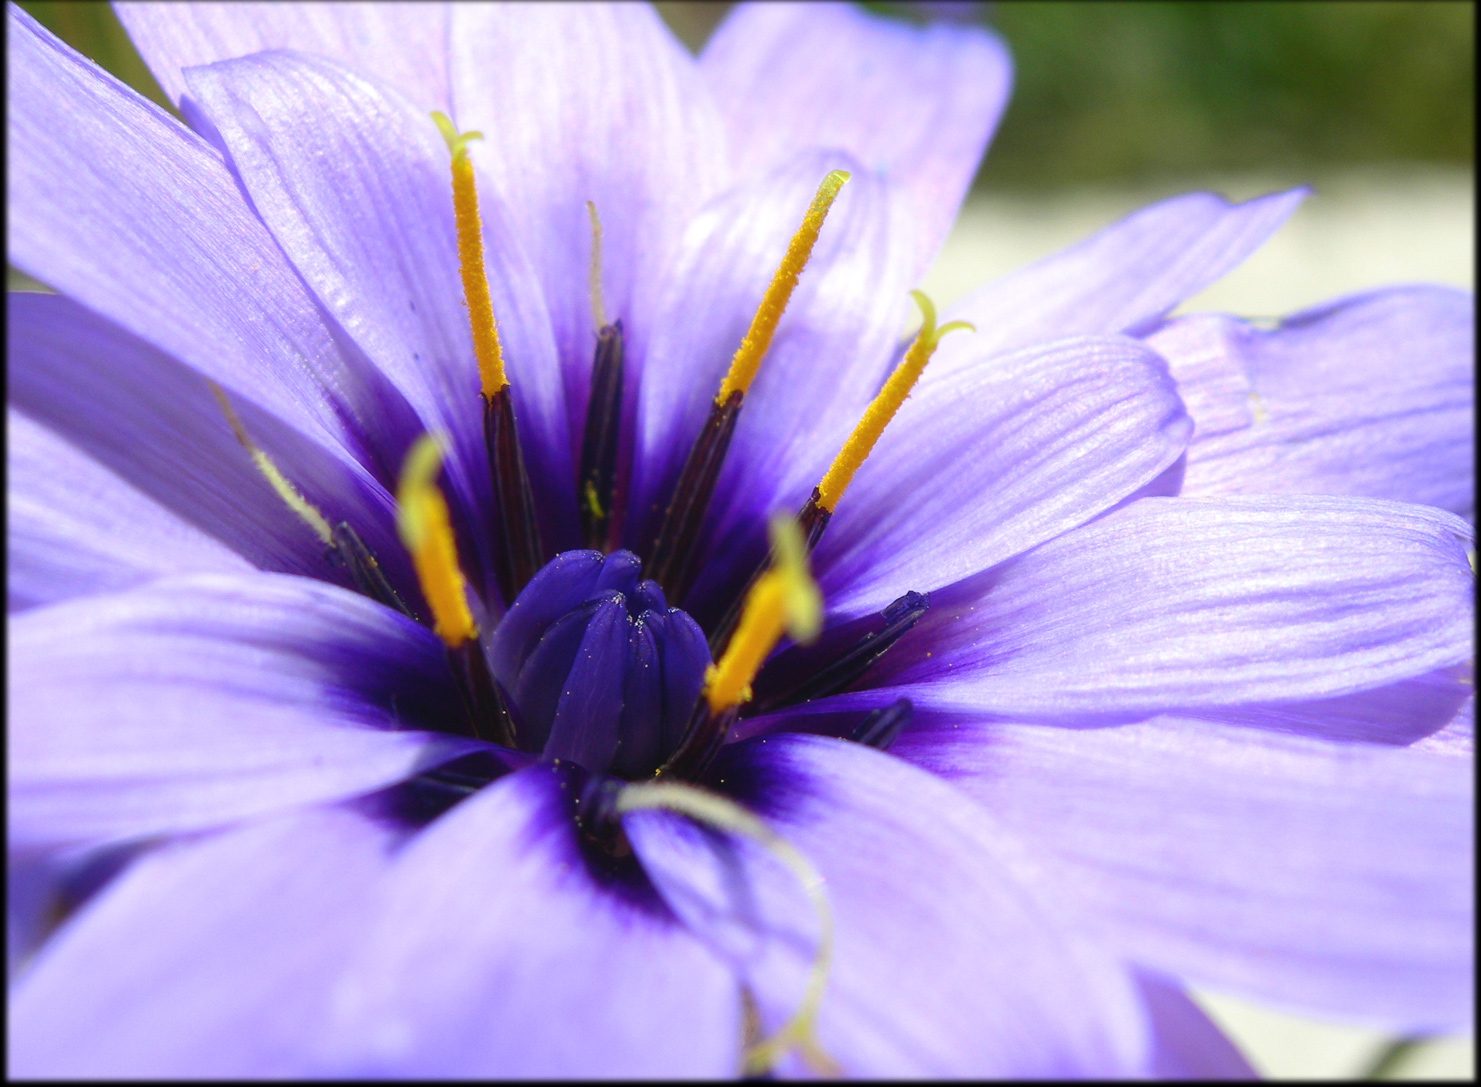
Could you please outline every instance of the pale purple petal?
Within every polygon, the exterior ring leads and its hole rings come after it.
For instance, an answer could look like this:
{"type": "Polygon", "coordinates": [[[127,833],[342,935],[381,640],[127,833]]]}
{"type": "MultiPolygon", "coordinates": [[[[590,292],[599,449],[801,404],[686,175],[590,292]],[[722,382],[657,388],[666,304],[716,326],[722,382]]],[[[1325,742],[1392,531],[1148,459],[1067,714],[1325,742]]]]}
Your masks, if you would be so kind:
{"type": "Polygon", "coordinates": [[[1457,517],[1435,509],[1368,498],[1279,497],[1215,499],[1145,498],[940,595],[909,641],[895,647],[879,666],[877,686],[904,684],[917,704],[1031,716],[1135,713],[1332,697],[1390,683],[1467,661],[1473,653],[1474,580],[1464,552],[1471,528],[1457,517]]]}
{"type": "Polygon", "coordinates": [[[7,156],[8,260],[18,268],[282,419],[327,446],[354,445],[344,413],[372,430],[383,414],[375,375],[343,355],[311,297],[264,227],[250,211],[218,152],[172,118],[67,48],[12,4],[8,13],[7,156]]]}
{"type": "Polygon", "coordinates": [[[148,497],[44,426],[11,407],[7,407],[7,609],[18,610],[77,596],[126,588],[163,575],[194,572],[245,573],[253,568],[244,558],[148,497]]]}
{"type": "MultiPolygon", "coordinates": [[[[348,574],[329,560],[322,540],[285,504],[237,441],[204,376],[65,297],[32,293],[11,295],[8,306],[8,392],[12,403],[132,486],[258,566],[349,584],[348,574]]],[[[393,529],[393,498],[369,471],[338,446],[315,440],[246,399],[231,398],[252,440],[269,454],[280,470],[332,524],[345,519],[375,554],[395,586],[416,599],[410,563],[393,529]]]]}
{"type": "Polygon", "coordinates": [[[1147,1007],[1153,1030],[1153,1055],[1149,1071],[1154,1078],[1180,1080],[1252,1080],[1258,1078],[1254,1070],[1230,1040],[1186,994],[1174,984],[1153,974],[1138,972],[1137,982],[1147,1007]]]}
{"type": "Polygon", "coordinates": [[[1290,215],[1306,190],[1294,190],[1235,205],[1212,193],[1192,193],[1143,209],[1069,249],[987,284],[951,307],[943,318],[973,321],[976,334],[948,336],[923,379],[923,385],[956,380],[961,370],[998,351],[1075,334],[1143,333],[1180,303],[1242,263],[1290,215]]]}
{"type": "Polygon", "coordinates": [[[1262,330],[1236,318],[1208,313],[1180,318],[1146,341],[1166,358],[1197,424],[1182,493],[1190,496],[1247,493],[1326,493],[1388,498],[1438,506],[1466,515],[1474,505],[1474,298],[1470,293],[1439,287],[1400,287],[1335,301],[1286,318],[1273,330],[1262,330]]]}
{"type": "Polygon", "coordinates": [[[1196,713],[1199,718],[1248,727],[1296,733],[1322,739],[1410,746],[1434,736],[1453,726],[1466,701],[1474,696],[1469,663],[1457,667],[1440,669],[1394,683],[1333,698],[1310,701],[1242,705],[1196,713]]]}
{"type": "Polygon", "coordinates": [[[764,523],[775,507],[801,507],[883,380],[909,305],[905,266],[910,233],[897,192],[840,152],[802,152],[782,167],[715,200],[693,221],[666,287],[642,389],[630,509],[629,544],[645,550],[655,534],[672,485],[719,389],[720,384],[819,182],[832,168],[849,168],[854,174],[839,194],[744,403],[712,507],[707,537],[717,542],[695,595],[703,599],[711,582],[735,571],[738,535],[764,549],[764,523]]]}
{"type": "MultiPolygon", "coordinates": [[[[483,405],[459,269],[447,147],[428,114],[393,92],[320,58],[280,50],[192,70],[186,75],[191,92],[218,132],[255,208],[325,308],[405,397],[424,429],[449,436],[445,486],[469,525],[462,537],[478,546],[484,568],[493,567],[486,513],[493,505],[483,427],[483,405]]],[[[542,507],[553,515],[545,537],[566,521],[574,538],[575,502],[565,406],[540,285],[513,238],[507,215],[490,193],[479,203],[485,236],[485,269],[519,419],[521,442],[542,507]]],[[[384,456],[398,466],[415,433],[403,433],[384,456]]]]}
{"type": "Polygon", "coordinates": [[[1026,349],[988,360],[952,384],[907,399],[840,502],[815,559],[829,611],[851,616],[880,609],[907,589],[924,592],[958,581],[1090,520],[1159,475],[1181,455],[1191,426],[1162,360],[1121,338],[1082,338],[1026,349]]]}
{"type": "Polygon", "coordinates": [[[326,1022],[335,974],[363,938],[370,888],[386,866],[394,832],[350,810],[331,808],[293,814],[200,840],[167,846],[141,859],[51,939],[9,993],[9,1072],[25,1078],[284,1077],[316,1071],[310,1057],[326,1022]]]}
{"type": "Polygon", "coordinates": [[[917,228],[913,279],[924,272],[949,230],[1008,99],[1013,69],[1008,50],[997,36],[979,27],[936,25],[917,27],[900,20],[879,17],[850,4],[796,4],[746,3],[735,7],[705,45],[699,65],[727,121],[737,171],[742,175],[765,171],[810,146],[849,151],[870,170],[898,180],[906,191],[917,228]]]}
{"type": "Polygon", "coordinates": [[[247,576],[199,575],[158,581],[137,589],[34,609],[11,620],[8,662],[8,831],[12,847],[26,847],[194,830],[285,808],[371,792],[482,745],[450,735],[406,730],[453,722],[460,711],[440,645],[431,633],[398,613],[348,591],[305,579],[255,573],[247,576]]]}
{"type": "Polygon", "coordinates": [[[165,92],[178,105],[187,88],[182,69],[271,49],[290,48],[334,59],[363,74],[374,75],[397,88],[423,109],[448,111],[450,100],[447,51],[448,5],[429,3],[304,3],[282,4],[228,3],[128,3],[113,5],[134,44],[165,92]]]}
{"type": "Polygon", "coordinates": [[[1414,749],[1474,761],[1475,749],[1474,714],[1475,700],[1473,692],[1461,705],[1449,722],[1438,731],[1418,741],[1413,745],[1414,749]]]}
{"type": "Polygon", "coordinates": [[[622,319],[627,339],[628,419],[652,321],[653,292],[670,261],[689,216],[729,180],[722,121],[692,57],[646,4],[453,5],[450,41],[455,119],[460,128],[481,130],[486,138],[470,145],[470,155],[504,197],[525,250],[537,264],[553,326],[572,424],[572,444],[579,442],[595,343],[588,282],[592,235],[586,202],[593,201],[602,223],[602,283],[606,320],[622,319]]]}
{"type": "Polygon", "coordinates": [[[739,1066],[740,1022],[734,975],[680,926],[630,861],[604,873],[584,851],[573,822],[573,778],[556,767],[539,766],[508,776],[469,799],[427,828],[403,850],[376,900],[376,923],[340,986],[339,1016],[324,1040],[325,1059],[341,1074],[500,1077],[715,1077],[733,1075],[739,1066]]]}
{"type": "Polygon", "coordinates": [[[907,731],[893,751],[951,779],[1022,837],[1045,864],[1057,867],[1057,890],[1120,954],[1193,984],[1202,984],[1307,1013],[1361,1020],[1385,1029],[1420,1032],[1455,1029],[1470,1021],[1473,977],[1473,769],[1466,759],[1262,734],[1172,717],[1142,724],[1087,730],[946,720],[907,731]]]}
{"type": "MultiPolygon", "coordinates": [[[[869,1077],[1126,1075],[1136,1067],[1144,1040],[1130,980],[1119,967],[1076,939],[1052,904],[1038,895],[1034,863],[986,813],[939,779],[860,745],[815,737],[768,737],[725,748],[709,782],[761,816],[819,869],[836,924],[834,960],[818,1021],[818,1042],[848,1075],[869,1077]]],[[[690,924],[738,962],[756,996],[764,1030],[774,1030],[795,1011],[816,943],[817,922],[794,877],[754,847],[667,814],[638,813],[623,817],[634,848],[666,898],[690,924]]]]}

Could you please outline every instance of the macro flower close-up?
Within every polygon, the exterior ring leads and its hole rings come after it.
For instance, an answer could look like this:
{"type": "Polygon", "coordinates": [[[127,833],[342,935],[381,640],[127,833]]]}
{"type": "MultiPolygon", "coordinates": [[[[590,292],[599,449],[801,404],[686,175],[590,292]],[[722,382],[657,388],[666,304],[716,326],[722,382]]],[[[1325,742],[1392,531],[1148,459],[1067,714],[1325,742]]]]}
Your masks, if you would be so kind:
{"type": "Polygon", "coordinates": [[[179,116],[158,108],[8,5],[8,262],[45,289],[8,293],[8,1070],[17,1077],[692,1076],[1249,1077],[1247,1060],[1186,993],[1198,985],[1406,1035],[1462,1030],[1473,1016],[1473,296],[1446,286],[1396,286],[1348,296],[1271,323],[1175,309],[1250,257],[1307,195],[1299,188],[1237,203],[1203,191],[1162,201],[938,310],[919,285],[943,244],[1008,103],[1014,68],[1004,41],[979,24],[903,21],[847,4],[737,4],[694,56],[646,4],[116,4],[117,16],[179,116]]]}

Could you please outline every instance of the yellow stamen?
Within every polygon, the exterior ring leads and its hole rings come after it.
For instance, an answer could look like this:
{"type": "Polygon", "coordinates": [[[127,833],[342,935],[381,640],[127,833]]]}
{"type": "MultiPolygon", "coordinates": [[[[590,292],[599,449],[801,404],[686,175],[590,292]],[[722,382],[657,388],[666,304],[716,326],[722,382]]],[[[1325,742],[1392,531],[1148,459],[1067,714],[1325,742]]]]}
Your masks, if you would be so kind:
{"type": "Polygon", "coordinates": [[[397,528],[402,541],[412,556],[421,587],[434,618],[434,631],[449,648],[456,648],[477,634],[466,599],[464,578],[458,564],[455,542],[446,504],[434,481],[441,465],[442,450],[433,435],[423,435],[412,448],[404,462],[397,490],[397,528]]]}
{"type": "Polygon", "coordinates": [[[923,323],[920,333],[865,412],[819,484],[819,506],[831,513],[857,471],[868,456],[886,427],[910,393],[943,336],[957,329],[975,330],[974,326],[964,321],[953,321],[937,329],[934,306],[920,290],[911,290],[911,294],[922,311],[923,323]]]}
{"type": "Polygon", "coordinates": [[[818,919],[818,941],[804,992],[796,1011],[774,1035],[745,1050],[742,1075],[752,1076],[767,1073],[787,1050],[795,1047],[814,1073],[823,1076],[839,1076],[840,1069],[815,1041],[816,1022],[831,965],[835,925],[821,875],[801,851],[774,832],[755,815],[729,799],[691,785],[667,782],[627,785],[617,795],[615,806],[617,813],[646,810],[671,810],[706,824],[751,839],[785,867],[799,881],[818,919]]]}
{"type": "Polygon", "coordinates": [[[482,133],[477,131],[459,133],[448,118],[438,110],[431,114],[450,150],[455,219],[461,276],[473,343],[484,396],[490,398],[508,385],[484,267],[481,225],[473,168],[465,144],[474,139],[483,139],[482,133]]]}
{"type": "Polygon", "coordinates": [[[833,170],[822,180],[810,205],[757,309],[747,333],[735,354],[716,398],[716,403],[723,405],[734,391],[745,392],[754,379],[780,319],[796,286],[801,272],[808,261],[824,220],[841,187],[851,177],[847,171],[833,170]]]}
{"type": "Polygon", "coordinates": [[[589,199],[586,203],[591,225],[592,239],[589,273],[589,287],[594,328],[600,330],[606,326],[602,294],[601,266],[602,231],[595,204],[589,199]]]}
{"type": "Polygon", "coordinates": [[[307,501],[303,495],[281,472],[268,455],[253,443],[222,389],[213,381],[206,379],[236,438],[248,453],[254,465],[284,502],[320,539],[327,546],[333,546],[333,535],[329,523],[319,510],[307,501]]]}
{"type": "Polygon", "coordinates": [[[704,693],[711,712],[716,714],[750,699],[752,679],[785,630],[798,642],[812,642],[821,627],[821,595],[807,568],[805,541],[794,519],[779,516],[770,524],[774,564],[759,577],[748,593],[740,621],[719,663],[708,668],[704,693]]]}

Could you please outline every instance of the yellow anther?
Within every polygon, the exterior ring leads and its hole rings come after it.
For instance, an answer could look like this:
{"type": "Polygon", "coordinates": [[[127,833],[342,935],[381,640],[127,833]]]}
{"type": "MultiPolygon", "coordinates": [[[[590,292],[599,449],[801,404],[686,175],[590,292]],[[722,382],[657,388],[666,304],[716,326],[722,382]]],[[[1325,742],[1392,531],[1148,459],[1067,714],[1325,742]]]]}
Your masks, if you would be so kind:
{"type": "Polygon", "coordinates": [[[781,516],[771,522],[773,565],[758,578],[747,595],[741,618],[719,662],[706,671],[705,697],[712,713],[719,713],[750,699],[750,682],[785,630],[798,642],[811,642],[821,628],[821,595],[807,568],[805,542],[795,520],[781,516]]]}
{"type": "Polygon", "coordinates": [[[600,330],[607,325],[603,304],[601,274],[602,262],[602,229],[595,204],[589,199],[586,203],[591,226],[592,238],[589,271],[589,288],[594,329],[600,330]]]}
{"type": "Polygon", "coordinates": [[[206,379],[236,438],[248,453],[254,465],[292,512],[300,518],[319,538],[327,547],[333,544],[332,530],[326,519],[281,472],[268,455],[253,443],[222,389],[213,381],[206,379]]]}
{"type": "Polygon", "coordinates": [[[953,321],[937,329],[935,308],[925,294],[913,289],[911,295],[922,311],[923,325],[914,342],[866,410],[818,486],[820,506],[829,512],[833,511],[857,470],[868,456],[886,427],[910,393],[943,336],[957,329],[975,330],[974,326],[964,321],[953,321]]]}
{"type": "Polygon", "coordinates": [[[411,554],[423,593],[434,617],[434,631],[449,648],[456,648],[477,634],[466,599],[464,578],[458,564],[456,546],[445,501],[435,482],[442,460],[441,447],[432,435],[423,435],[412,448],[404,462],[397,490],[397,527],[401,540],[411,554]]]}
{"type": "Polygon", "coordinates": [[[482,133],[475,131],[459,133],[448,118],[438,110],[431,114],[450,150],[455,220],[461,277],[483,395],[490,398],[508,384],[484,266],[481,226],[473,167],[465,146],[472,139],[482,139],[482,133]]]}
{"type": "Polygon", "coordinates": [[[646,810],[667,810],[682,814],[696,821],[750,839],[780,863],[799,881],[818,919],[818,940],[806,985],[796,1011],[776,1033],[746,1050],[743,1056],[743,1076],[765,1075],[788,1050],[795,1048],[815,1075],[837,1077],[841,1070],[816,1041],[816,1022],[831,967],[835,924],[821,874],[797,848],[769,828],[762,820],[730,799],[685,783],[655,782],[625,786],[616,796],[615,807],[618,814],[646,810]]]}
{"type": "Polygon", "coordinates": [[[734,390],[745,392],[753,381],[801,273],[808,261],[824,220],[842,186],[851,177],[847,171],[833,170],[822,180],[810,205],[757,309],[747,333],[735,354],[716,398],[717,403],[723,405],[734,390]]]}

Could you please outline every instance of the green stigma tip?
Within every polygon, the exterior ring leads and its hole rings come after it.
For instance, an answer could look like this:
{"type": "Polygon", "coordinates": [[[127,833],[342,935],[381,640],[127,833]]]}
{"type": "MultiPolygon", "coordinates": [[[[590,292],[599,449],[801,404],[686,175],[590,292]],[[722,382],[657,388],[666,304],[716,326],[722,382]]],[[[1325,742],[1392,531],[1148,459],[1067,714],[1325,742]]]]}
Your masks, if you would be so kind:
{"type": "Polygon", "coordinates": [[[470,140],[483,139],[483,134],[475,129],[460,134],[451,121],[443,112],[433,110],[430,115],[442,135],[455,163],[467,155],[466,145],[470,140]]]}

